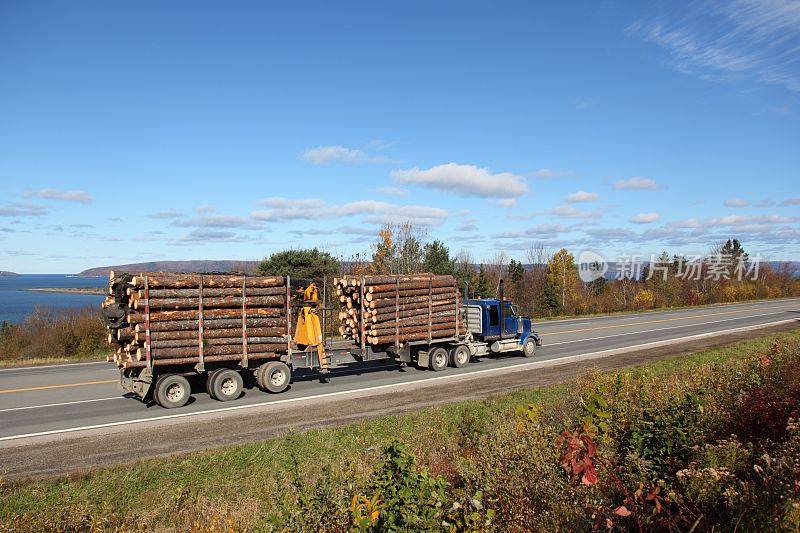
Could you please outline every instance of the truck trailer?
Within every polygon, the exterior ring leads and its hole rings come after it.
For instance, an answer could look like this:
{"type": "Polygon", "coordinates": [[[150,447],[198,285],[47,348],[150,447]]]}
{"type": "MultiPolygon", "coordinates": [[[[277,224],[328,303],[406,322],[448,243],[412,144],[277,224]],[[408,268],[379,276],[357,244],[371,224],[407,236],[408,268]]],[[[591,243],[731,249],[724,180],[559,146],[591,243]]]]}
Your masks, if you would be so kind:
{"type": "MultiPolygon", "coordinates": [[[[108,297],[103,305],[110,332],[109,341],[118,344],[113,360],[119,366],[121,388],[144,400],[169,409],[185,406],[193,392],[191,382],[204,381],[207,393],[218,401],[232,401],[241,396],[246,378],[253,377],[259,388],[270,393],[281,393],[290,386],[294,369],[317,370],[324,381],[333,368],[379,360],[389,360],[442,372],[449,366],[459,368],[480,357],[513,352],[532,358],[541,342],[528,317],[521,316],[516,305],[504,297],[502,280],[496,298],[464,298],[452,278],[427,274],[388,277],[396,286],[394,292],[387,284],[371,285],[371,280],[387,281],[387,276],[351,276],[356,309],[350,309],[353,320],[349,339],[331,340],[325,336],[326,324],[332,311],[313,280],[221,274],[181,274],[147,273],[134,276],[112,272],[108,297]],[[370,295],[381,298],[383,315],[390,319],[377,336],[370,336],[370,314],[364,307],[370,295]],[[442,302],[449,298],[448,287],[453,286],[454,301],[442,302]],[[436,309],[454,309],[452,318],[436,309]],[[375,285],[385,292],[370,294],[375,285]],[[416,302],[405,306],[400,302],[416,302]]],[[[321,280],[323,296],[327,291],[328,280],[321,280]]]]}

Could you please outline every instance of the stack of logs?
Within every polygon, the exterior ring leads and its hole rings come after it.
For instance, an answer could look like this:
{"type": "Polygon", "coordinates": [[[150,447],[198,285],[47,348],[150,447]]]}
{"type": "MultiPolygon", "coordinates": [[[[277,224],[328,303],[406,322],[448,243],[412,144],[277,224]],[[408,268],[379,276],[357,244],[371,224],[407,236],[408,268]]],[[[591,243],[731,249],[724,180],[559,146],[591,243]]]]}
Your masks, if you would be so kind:
{"type": "Polygon", "coordinates": [[[181,274],[160,272],[134,275],[111,271],[109,283],[109,295],[102,304],[109,332],[108,343],[116,349],[112,360],[121,368],[146,366],[148,345],[151,358],[156,365],[198,363],[202,358],[203,362],[239,360],[247,354],[248,359],[264,359],[287,351],[287,291],[284,277],[263,277],[220,274],[181,274]]]}
{"type": "Polygon", "coordinates": [[[419,274],[400,276],[350,276],[333,281],[341,306],[339,317],[341,321],[340,333],[346,338],[361,343],[361,320],[363,320],[364,343],[371,346],[394,344],[402,345],[409,341],[448,338],[464,332],[460,316],[460,297],[455,279],[448,275],[419,274]]]}

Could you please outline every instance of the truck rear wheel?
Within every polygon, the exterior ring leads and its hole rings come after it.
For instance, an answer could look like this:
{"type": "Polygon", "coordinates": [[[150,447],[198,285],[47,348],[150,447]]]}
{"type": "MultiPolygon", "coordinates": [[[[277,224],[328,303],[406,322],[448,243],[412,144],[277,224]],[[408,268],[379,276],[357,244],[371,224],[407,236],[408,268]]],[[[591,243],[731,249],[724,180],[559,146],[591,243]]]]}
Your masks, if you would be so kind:
{"type": "Polygon", "coordinates": [[[534,337],[529,336],[525,341],[522,348],[522,353],[524,357],[529,358],[533,357],[535,354],[536,345],[534,337]]]}
{"type": "Polygon", "coordinates": [[[442,347],[436,347],[431,349],[428,355],[429,359],[429,369],[436,371],[441,371],[447,368],[449,360],[449,356],[447,350],[442,347]]]}
{"type": "Polygon", "coordinates": [[[461,368],[465,366],[470,362],[471,356],[470,352],[467,346],[462,345],[458,345],[450,350],[450,365],[457,368],[461,368]]]}
{"type": "Polygon", "coordinates": [[[191,393],[191,388],[188,381],[185,377],[175,374],[167,374],[162,376],[157,380],[154,395],[155,402],[167,409],[183,407],[188,401],[191,393]]]}
{"type": "Polygon", "coordinates": [[[241,375],[237,371],[230,369],[222,369],[215,377],[212,384],[213,397],[220,401],[228,401],[236,399],[241,395],[243,388],[243,380],[241,375]]]}
{"type": "Polygon", "coordinates": [[[256,380],[260,388],[264,389],[272,393],[279,393],[284,391],[289,386],[291,379],[291,370],[289,366],[280,361],[272,361],[263,364],[256,370],[256,380]]]}
{"type": "Polygon", "coordinates": [[[210,397],[214,399],[219,399],[215,396],[214,389],[214,383],[217,378],[221,372],[225,370],[224,368],[219,368],[208,372],[206,382],[206,391],[210,397]]]}

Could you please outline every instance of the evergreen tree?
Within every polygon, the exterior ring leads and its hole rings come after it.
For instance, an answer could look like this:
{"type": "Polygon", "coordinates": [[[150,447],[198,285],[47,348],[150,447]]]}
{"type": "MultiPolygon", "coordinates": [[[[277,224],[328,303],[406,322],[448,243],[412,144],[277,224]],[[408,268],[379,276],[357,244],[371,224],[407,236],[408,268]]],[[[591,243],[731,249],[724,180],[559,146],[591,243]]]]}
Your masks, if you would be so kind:
{"type": "Polygon", "coordinates": [[[436,240],[425,245],[423,251],[423,269],[424,271],[440,275],[453,275],[455,272],[455,263],[450,257],[449,251],[447,247],[442,241],[436,240]]]}
{"type": "Polygon", "coordinates": [[[483,264],[481,264],[479,270],[476,283],[474,289],[471,290],[477,297],[486,298],[493,296],[494,291],[491,287],[483,264]]]}
{"type": "Polygon", "coordinates": [[[338,260],[326,252],[314,248],[308,249],[288,250],[276,253],[261,261],[255,272],[259,275],[266,276],[273,275],[290,276],[294,278],[319,281],[324,277],[331,277],[340,274],[340,265],[338,260]]]}

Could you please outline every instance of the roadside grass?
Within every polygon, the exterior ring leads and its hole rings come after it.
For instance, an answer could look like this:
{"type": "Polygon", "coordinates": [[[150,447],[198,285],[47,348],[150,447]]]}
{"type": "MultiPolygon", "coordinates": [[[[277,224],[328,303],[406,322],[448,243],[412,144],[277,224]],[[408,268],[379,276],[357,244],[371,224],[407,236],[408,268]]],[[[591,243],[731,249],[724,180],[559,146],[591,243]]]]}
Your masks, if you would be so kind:
{"type": "MultiPolygon", "coordinates": [[[[530,436],[521,434],[518,444],[513,444],[513,433],[518,430],[520,412],[537,413],[556,425],[577,418],[586,388],[605,383],[689,383],[706,376],[727,373],[737,376],[751,367],[752,359],[781,346],[795,356],[800,353],[800,329],[608,373],[596,374],[564,384],[500,395],[480,401],[465,401],[400,415],[386,416],[337,427],[292,433],[266,441],[165,458],[144,460],[131,465],[106,468],[56,479],[0,483],[0,530],[149,530],[153,529],[211,531],[223,529],[240,530],[336,530],[355,510],[351,499],[368,485],[389,444],[396,440],[412,454],[424,470],[457,486],[491,459],[491,447],[508,445],[504,436],[510,431],[513,446],[522,446],[530,436]]],[[[551,515],[563,525],[574,518],[565,507],[551,515]]],[[[558,490],[566,490],[567,481],[558,479],[558,490]]],[[[158,438],[157,431],[141,438],[158,438]]],[[[131,442],[131,455],[135,455],[135,441],[131,442]]]]}

